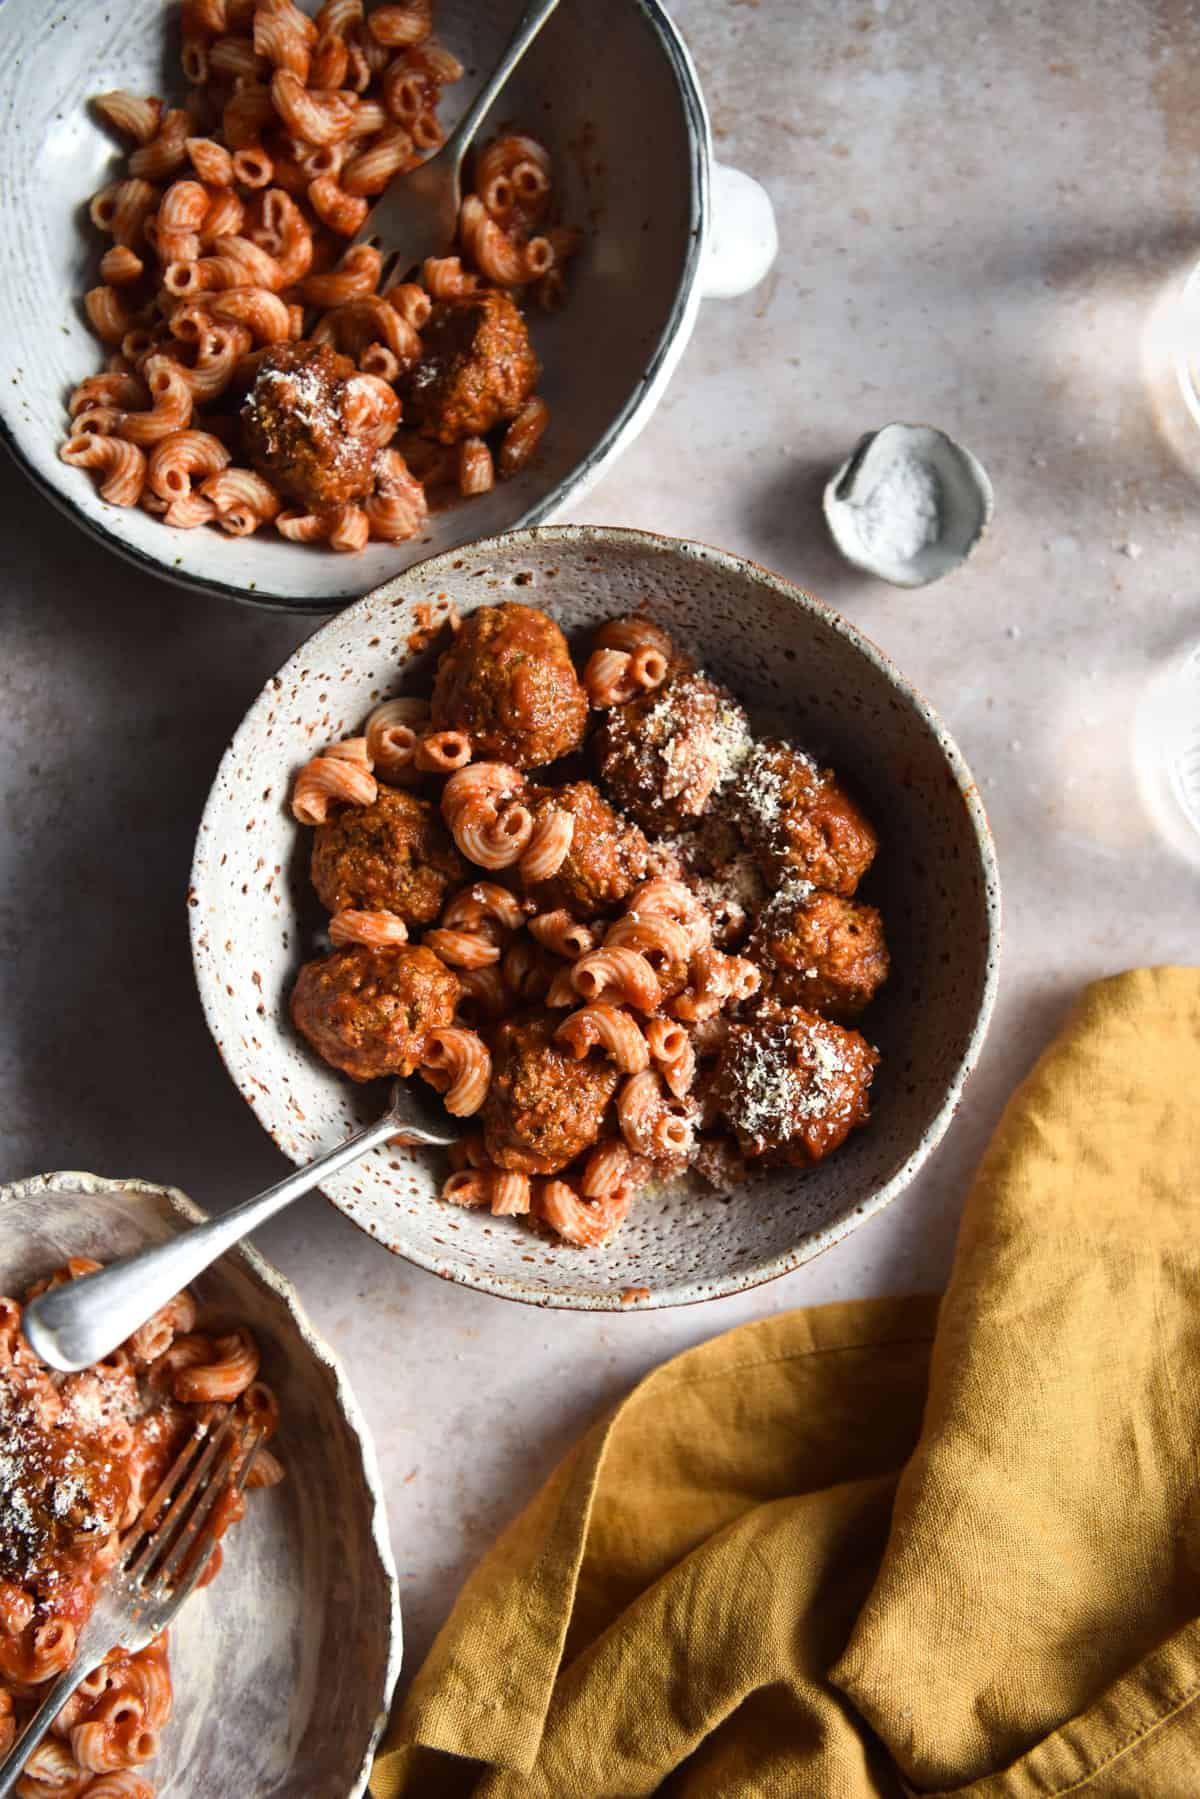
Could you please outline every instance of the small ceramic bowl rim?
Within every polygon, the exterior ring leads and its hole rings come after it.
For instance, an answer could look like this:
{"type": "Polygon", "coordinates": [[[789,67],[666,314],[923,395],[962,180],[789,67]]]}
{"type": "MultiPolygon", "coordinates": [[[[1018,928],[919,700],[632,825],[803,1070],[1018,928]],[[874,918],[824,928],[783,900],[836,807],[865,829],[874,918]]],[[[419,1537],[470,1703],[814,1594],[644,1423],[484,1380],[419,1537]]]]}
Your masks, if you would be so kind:
{"type": "Polygon", "coordinates": [[[827,482],[822,495],[823,513],[836,548],[849,564],[878,580],[901,589],[914,591],[958,574],[977,551],[991,527],[995,516],[995,491],[989,475],[975,454],[941,427],[919,420],[892,420],[863,434],[827,482]],[[903,580],[897,573],[885,574],[880,557],[864,552],[842,526],[840,488],[847,475],[861,462],[880,439],[893,432],[925,432],[941,443],[943,454],[959,464],[977,494],[978,506],[971,532],[960,554],[943,569],[903,580]]]}
{"type": "MultiPolygon", "coordinates": [[[[531,528],[582,497],[646,426],[688,345],[704,295],[702,270],[712,222],[711,172],[713,160],[711,128],[698,74],[684,39],[658,0],[631,0],[647,20],[672,70],[680,97],[690,165],[687,249],[668,316],[638,381],[608,428],[569,474],[513,524],[513,529],[531,528]]],[[[322,596],[308,599],[249,589],[214,577],[185,573],[171,565],[165,545],[162,558],[149,554],[125,540],[118,530],[100,518],[90,518],[24,456],[16,427],[16,408],[6,386],[0,393],[0,441],[32,484],[58,511],[126,561],[157,578],[193,592],[209,594],[261,610],[323,617],[357,602],[322,596]]],[[[465,544],[438,554],[461,555],[471,545],[465,544]]]]}
{"type": "MultiPolygon", "coordinates": [[[[749,573],[786,601],[816,614],[879,671],[934,735],[966,808],[979,854],[987,929],[982,987],[971,1032],[938,1111],[901,1167],[857,1207],[826,1226],[806,1233],[791,1249],[715,1280],[679,1281],[654,1288],[647,1299],[633,1307],[620,1293],[551,1289],[464,1265],[454,1268],[415,1247],[386,1247],[410,1262],[457,1284],[546,1309],[619,1312],[667,1308],[729,1297],[777,1279],[823,1253],[890,1204],[905,1189],[944,1137],[979,1057],[992,1014],[998,985],[1002,921],[998,863],[990,828],[976,784],[959,749],[936,712],[883,651],[834,608],[756,561],[703,543],[633,528],[595,525],[564,525],[516,530],[485,539],[416,564],[356,602],[360,608],[381,602],[394,588],[411,580],[430,581],[459,562],[537,543],[582,543],[601,551],[614,542],[685,555],[719,566],[734,577],[749,573]]],[[[199,972],[204,965],[197,940],[203,927],[199,912],[188,907],[194,972],[207,1025],[233,1083],[258,1118],[258,1092],[252,1082],[241,1083],[226,1050],[215,1002],[199,972]]],[[[205,828],[219,805],[220,773],[235,768],[261,693],[248,710],[226,750],[205,807],[191,872],[190,891],[207,885],[201,863],[215,834],[205,828]]],[[[307,654],[313,639],[308,638],[271,681],[283,681],[292,662],[307,654]]],[[[343,629],[352,607],[321,629],[343,629]]],[[[286,1155],[286,1146],[264,1125],[286,1155]]]]}
{"type": "MultiPolygon", "coordinates": [[[[348,1422],[360,1448],[365,1486],[371,1498],[371,1538],[389,1589],[389,1641],[384,1693],[358,1775],[345,1799],[364,1799],[376,1751],[389,1720],[390,1710],[401,1667],[403,1646],[398,1580],[391,1550],[383,1485],[372,1437],[339,1356],[315,1328],[294,1285],[249,1243],[243,1242],[231,1253],[242,1256],[256,1278],[282,1301],[309,1353],[332,1373],[337,1408],[348,1422]]],[[[105,1177],[79,1170],[58,1170],[0,1184],[0,1216],[7,1200],[55,1196],[67,1182],[82,1193],[144,1194],[163,1199],[186,1226],[206,1222],[209,1216],[180,1189],[133,1177],[105,1177]]]]}

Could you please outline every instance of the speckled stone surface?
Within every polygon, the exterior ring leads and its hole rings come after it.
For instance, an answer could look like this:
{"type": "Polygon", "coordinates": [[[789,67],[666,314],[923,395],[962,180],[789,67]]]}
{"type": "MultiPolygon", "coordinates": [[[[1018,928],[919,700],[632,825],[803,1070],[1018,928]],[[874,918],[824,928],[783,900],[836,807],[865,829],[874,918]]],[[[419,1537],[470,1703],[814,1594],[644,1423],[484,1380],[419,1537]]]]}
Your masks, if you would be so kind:
{"type": "MultiPolygon", "coordinates": [[[[822,1300],[943,1283],[967,1180],[1004,1101],[1087,979],[1138,963],[1197,958],[1200,872],[1161,836],[1136,786],[1131,745],[1138,701],[1175,651],[1200,634],[1200,448],[1161,367],[1169,294],[1200,248],[1194,201],[1200,118],[1194,103],[1200,9],[1181,0],[964,8],[939,0],[799,8],[790,0],[681,0],[675,12],[697,53],[723,155],[766,181],[779,209],[783,254],[766,286],[747,300],[708,306],[662,411],[582,515],[700,538],[769,563],[840,607],[886,650],[943,715],[980,781],[996,835],[1005,888],[1006,944],[999,1002],[983,1060],[947,1142],[901,1202],[803,1271],[749,1295],[675,1312],[610,1317],[537,1312],[453,1287],[391,1258],[316,1198],[263,1234],[261,1246],[298,1285],[316,1322],[343,1353],[376,1436],[390,1500],[411,1671],[469,1567],[595,1412],[659,1359],[742,1320],[822,1300]],[[821,485],[863,431],[897,417],[941,424],[982,459],[996,485],[996,523],[966,571],[911,594],[863,579],[834,557],[820,512],[821,485]]],[[[230,1085],[207,1035],[191,981],[184,896],[198,814],[219,755],[250,700],[305,633],[303,624],[205,605],[108,561],[2,467],[0,678],[4,784],[0,1110],[7,1177],[63,1166],[169,1181],[217,1207],[271,1180],[286,1166],[230,1085]]]]}

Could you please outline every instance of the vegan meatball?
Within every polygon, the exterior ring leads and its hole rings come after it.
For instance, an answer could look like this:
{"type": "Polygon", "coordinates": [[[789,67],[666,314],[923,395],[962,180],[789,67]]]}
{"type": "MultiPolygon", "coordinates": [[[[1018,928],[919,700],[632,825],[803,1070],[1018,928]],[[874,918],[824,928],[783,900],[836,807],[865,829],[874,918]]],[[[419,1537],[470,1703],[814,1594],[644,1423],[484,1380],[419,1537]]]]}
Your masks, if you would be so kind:
{"type": "Polygon", "coordinates": [[[451,1024],[461,989],[457,978],[427,947],[404,945],[375,950],[355,945],[304,964],[293,990],[290,1009],[293,1023],[325,1061],[361,1083],[386,1075],[412,1075],[422,1059],[428,1032],[451,1024]]]}
{"type": "Polygon", "coordinates": [[[411,926],[429,925],[439,917],[448,888],[467,877],[467,868],[452,842],[434,805],[410,792],[380,785],[376,799],[369,807],[345,807],[316,829],[312,853],[312,881],[322,903],[332,913],[350,909],[390,911],[411,926]]]}
{"type": "Polygon", "coordinates": [[[685,668],[669,677],[664,685],[609,711],[593,742],[601,780],[613,802],[647,831],[668,835],[693,827],[750,752],[752,742],[746,713],[729,692],[702,673],[685,668]]]}
{"type": "Polygon", "coordinates": [[[868,1092],[879,1059],[876,1051],[858,1034],[798,1007],[778,1007],[767,1004],[752,1022],[730,1024],[713,1083],[713,1102],[734,1131],[743,1154],[752,1158],[773,1152],[780,1161],[798,1166],[814,1165],[841,1145],[852,1129],[864,1123],[869,1115],[868,1092]]]}
{"type": "Polygon", "coordinates": [[[541,912],[564,907],[580,919],[591,919],[617,906],[650,872],[650,848],[640,828],[617,815],[592,783],[579,781],[555,788],[528,788],[523,796],[537,826],[546,814],[556,809],[572,814],[576,823],[569,853],[555,876],[530,888],[530,895],[541,912]]]}
{"type": "Polygon", "coordinates": [[[578,748],[583,741],[588,711],[587,697],[577,678],[563,633],[543,611],[515,603],[480,608],[465,619],[453,642],[440,659],[432,700],[432,718],[434,730],[460,730],[471,736],[477,759],[490,758],[521,768],[544,766],[578,748]]]}
{"type": "Polygon", "coordinates": [[[755,916],[766,902],[767,888],[758,865],[747,849],[728,807],[729,789],[725,789],[693,832],[674,840],[681,864],[678,876],[690,886],[711,916],[714,942],[724,950],[739,949],[750,933],[755,916]]]}
{"type": "Polygon", "coordinates": [[[597,1055],[580,1062],[552,1039],[564,1015],[537,1010],[503,1021],[492,1039],[493,1074],[491,1086],[481,1115],[488,1157],[501,1168],[534,1175],[554,1175],[597,1140],[620,1077],[613,1062],[597,1055]]]}
{"type": "Polygon", "coordinates": [[[779,740],[760,742],[742,766],[731,803],[748,843],[771,885],[795,876],[838,894],[852,896],[875,855],[879,843],[875,830],[830,769],[820,769],[812,757],[779,740]]]}
{"type": "Polygon", "coordinates": [[[795,1004],[847,1024],[859,1016],[887,979],[890,964],[879,910],[839,895],[815,889],[807,882],[795,880],[784,883],[760,915],[746,953],[764,972],[763,992],[786,1004],[795,1004]]]}
{"type": "Polygon", "coordinates": [[[437,301],[422,332],[423,353],[404,381],[406,420],[428,437],[448,446],[468,437],[484,435],[500,423],[513,419],[533,392],[541,374],[522,313],[507,292],[491,289],[437,301]]]}
{"type": "Polygon", "coordinates": [[[354,363],[327,345],[285,344],[271,348],[258,362],[256,376],[241,409],[242,438],[251,463],[275,487],[312,512],[331,509],[369,492],[374,484],[374,462],[378,446],[373,436],[349,429],[344,414],[348,383],[358,375],[354,363]]]}

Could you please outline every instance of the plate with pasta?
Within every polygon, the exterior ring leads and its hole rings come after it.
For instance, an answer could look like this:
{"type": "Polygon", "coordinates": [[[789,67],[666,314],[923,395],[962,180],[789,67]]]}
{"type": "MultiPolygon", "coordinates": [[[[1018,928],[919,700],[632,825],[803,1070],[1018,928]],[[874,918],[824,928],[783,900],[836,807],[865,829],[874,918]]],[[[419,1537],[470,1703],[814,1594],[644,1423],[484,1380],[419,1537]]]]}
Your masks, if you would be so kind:
{"type": "Polygon", "coordinates": [[[5,118],[7,264],[0,276],[0,317],[14,373],[0,398],[6,442],[49,495],[115,548],[183,583],[258,603],[330,609],[428,554],[546,515],[575,498],[647,419],[695,321],[708,228],[710,143],[704,108],[686,52],[655,0],[562,9],[538,40],[468,157],[458,232],[388,288],[377,249],[352,243],[376,196],[440,144],[516,21],[516,1],[220,0],[138,0],[108,12],[68,0],[48,32],[33,0],[8,0],[0,16],[0,102],[5,118]]]}
{"type": "Polygon", "coordinates": [[[207,1018],[234,1079],[284,1151],[303,1161],[371,1111],[372,1083],[394,1075],[428,1081],[465,1133],[448,1160],[391,1146],[328,1185],[334,1203],[389,1247],[440,1273],[522,1299],[586,1307],[677,1303],[749,1286],[813,1255],[898,1194],[944,1132],[982,1039],[994,993],[999,914],[995,858],[975,790],[944,728],[880,653],[833,612],[770,573],[713,550],[629,531],[566,527],[511,535],[423,566],[320,631],[267,686],[226,753],[200,827],[191,894],[194,959],[207,1018]]]}
{"type": "Polygon", "coordinates": [[[200,1587],[169,1631],[136,1656],[116,1652],[78,1689],[29,1763],[21,1792],[72,1793],[82,1799],[219,1799],[234,1791],[275,1799],[352,1799],[365,1791],[370,1758],[398,1670],[400,1643],[396,1590],[373,1451],[334,1356],[312,1331],[286,1283],[252,1251],[225,1258],[97,1366],[63,1378],[40,1364],[20,1334],[21,1306],[40,1291],[166,1238],[200,1213],[173,1190],[67,1172],[0,1187],[0,1750],[7,1750],[50,1679],[72,1660],[74,1637],[116,1547],[184,1440],[217,1406],[230,1408],[256,1445],[241,1494],[232,1487],[216,1501],[220,1540],[200,1587]],[[337,1652],[351,1634],[358,1648],[353,1667],[337,1652]]]}

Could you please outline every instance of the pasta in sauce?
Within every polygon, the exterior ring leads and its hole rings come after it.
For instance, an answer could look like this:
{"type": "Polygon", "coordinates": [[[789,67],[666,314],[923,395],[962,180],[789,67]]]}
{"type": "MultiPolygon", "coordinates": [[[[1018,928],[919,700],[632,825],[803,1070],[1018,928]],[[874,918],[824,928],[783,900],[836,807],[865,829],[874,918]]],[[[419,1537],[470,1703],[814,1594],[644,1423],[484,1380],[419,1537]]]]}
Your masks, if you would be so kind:
{"type": "Polygon", "coordinates": [[[292,997],[292,1020],[322,1056],[357,1080],[416,1072],[440,1092],[449,1111],[482,1126],[452,1151],[446,1201],[532,1222],[581,1248],[611,1239],[646,1183],[693,1171],[720,1189],[767,1165],[813,1166],[865,1123],[878,1054],[854,1026],[889,974],[880,912],[855,894],[879,847],[874,828],[834,772],[788,742],[755,739],[739,703],[649,619],[631,614],[600,627],[579,676],[558,626],[538,609],[506,602],[454,618],[431,695],[383,700],[355,738],[323,749],[296,773],[291,800],[297,821],[316,826],[312,868],[322,899],[336,894],[330,953],[305,964],[292,997]],[[404,872],[411,842],[437,886],[418,889],[404,872]],[[341,770],[351,766],[377,787],[358,796],[341,770]],[[597,779],[577,776],[585,742],[597,779]],[[406,813],[402,839],[393,822],[400,789],[406,813]]]}
{"type": "Polygon", "coordinates": [[[353,554],[372,541],[403,542],[425,529],[430,505],[484,493],[528,467],[550,422],[524,309],[559,310],[581,235],[557,222],[551,156],[538,140],[511,127],[478,150],[453,245],[434,245],[414,278],[380,290],[385,265],[377,248],[349,245],[390,180],[416,167],[445,137],[437,115],[444,88],[464,74],[456,56],[433,40],[433,8],[423,0],[365,8],[361,0],[325,0],[313,18],[290,0],[184,0],[182,65],[189,92],[180,106],[118,90],[95,97],[95,113],[128,147],[127,169],[91,198],[90,222],[108,241],[84,305],[93,332],[109,350],[108,368],[73,389],[61,459],[92,474],[106,503],[145,509],[178,529],[210,525],[238,537],[269,527],[288,539],[353,554]]]}
{"type": "MultiPolygon", "coordinates": [[[[258,1380],[259,1353],[247,1330],[211,1335],[197,1329],[196,1307],[183,1292],[102,1363],[75,1375],[55,1376],[34,1355],[20,1331],[21,1303],[0,1296],[0,1754],[6,1754],[40,1701],[40,1687],[69,1665],[98,1585],[119,1555],[122,1534],[134,1526],[196,1423],[217,1403],[232,1406],[264,1441],[275,1432],[278,1408],[272,1391],[258,1380]]],[[[152,1799],[154,1786],[139,1770],[154,1757],[173,1708],[167,1633],[136,1654],[116,1649],[78,1688],[29,1762],[17,1790],[20,1795],[62,1794],[77,1799],[152,1799]]],[[[231,1485],[209,1516],[217,1539],[243,1514],[244,1501],[231,1485]]],[[[284,1477],[280,1465],[265,1448],[258,1449],[246,1486],[271,1486],[284,1477]]],[[[25,1294],[24,1299],[97,1269],[99,1263],[77,1257],[25,1294]]],[[[201,1581],[211,1581],[221,1565],[219,1542],[201,1581]]]]}

